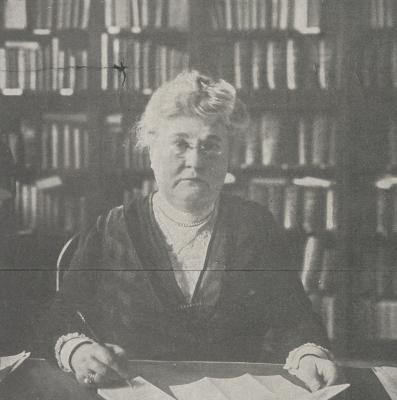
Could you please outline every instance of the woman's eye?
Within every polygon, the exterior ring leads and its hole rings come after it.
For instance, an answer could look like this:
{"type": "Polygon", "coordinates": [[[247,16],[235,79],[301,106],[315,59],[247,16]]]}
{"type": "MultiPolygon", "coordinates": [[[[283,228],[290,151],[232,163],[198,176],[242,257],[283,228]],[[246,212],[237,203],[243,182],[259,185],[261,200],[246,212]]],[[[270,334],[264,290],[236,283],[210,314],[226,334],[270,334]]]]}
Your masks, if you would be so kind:
{"type": "Polygon", "coordinates": [[[186,141],[182,140],[180,140],[175,142],[174,141],[173,145],[177,151],[182,152],[182,151],[186,151],[188,149],[189,145],[186,141]]]}
{"type": "Polygon", "coordinates": [[[208,143],[203,143],[202,148],[204,152],[209,153],[215,153],[220,151],[220,145],[217,143],[210,142],[208,143]]]}

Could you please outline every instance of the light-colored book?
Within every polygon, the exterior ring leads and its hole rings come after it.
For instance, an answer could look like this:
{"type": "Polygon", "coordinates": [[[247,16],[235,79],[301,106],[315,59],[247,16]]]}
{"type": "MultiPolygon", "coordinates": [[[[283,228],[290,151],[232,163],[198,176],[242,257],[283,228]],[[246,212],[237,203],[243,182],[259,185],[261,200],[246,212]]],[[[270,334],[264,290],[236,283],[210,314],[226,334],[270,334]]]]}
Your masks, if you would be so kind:
{"type": "Polygon", "coordinates": [[[6,0],[4,6],[4,19],[5,29],[26,29],[27,25],[27,19],[26,0],[6,0]]]}

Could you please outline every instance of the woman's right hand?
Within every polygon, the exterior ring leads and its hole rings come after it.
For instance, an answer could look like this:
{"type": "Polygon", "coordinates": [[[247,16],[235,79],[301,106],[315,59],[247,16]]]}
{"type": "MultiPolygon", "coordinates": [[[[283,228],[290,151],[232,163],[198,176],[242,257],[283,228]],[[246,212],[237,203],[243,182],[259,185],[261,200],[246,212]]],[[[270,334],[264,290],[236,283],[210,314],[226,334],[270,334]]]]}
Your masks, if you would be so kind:
{"type": "Polygon", "coordinates": [[[82,384],[100,386],[112,381],[122,380],[128,378],[127,365],[125,351],[119,346],[112,344],[107,344],[103,345],[95,343],[86,343],[77,348],[70,361],[71,366],[75,373],[77,380],[82,384]]]}

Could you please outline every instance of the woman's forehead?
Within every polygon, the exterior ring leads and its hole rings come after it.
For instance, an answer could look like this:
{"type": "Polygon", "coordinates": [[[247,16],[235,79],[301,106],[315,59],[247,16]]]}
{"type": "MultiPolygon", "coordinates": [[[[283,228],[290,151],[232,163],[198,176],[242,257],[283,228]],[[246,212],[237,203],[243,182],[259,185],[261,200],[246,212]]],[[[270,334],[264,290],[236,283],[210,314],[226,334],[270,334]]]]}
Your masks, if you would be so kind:
{"type": "Polygon", "coordinates": [[[215,138],[217,137],[221,139],[227,136],[226,127],[218,121],[206,121],[199,118],[181,116],[167,119],[159,126],[158,134],[167,137],[177,137],[189,139],[199,139],[203,140],[209,138],[215,138]]]}

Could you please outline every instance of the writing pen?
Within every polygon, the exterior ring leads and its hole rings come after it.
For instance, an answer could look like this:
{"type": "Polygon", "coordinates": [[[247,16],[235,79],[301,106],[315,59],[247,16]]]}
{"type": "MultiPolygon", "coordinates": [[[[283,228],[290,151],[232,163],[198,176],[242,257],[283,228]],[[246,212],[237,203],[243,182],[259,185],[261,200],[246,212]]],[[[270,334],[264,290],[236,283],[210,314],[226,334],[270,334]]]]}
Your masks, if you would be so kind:
{"type": "Polygon", "coordinates": [[[89,332],[90,337],[96,341],[99,344],[103,346],[104,346],[104,344],[98,337],[90,325],[87,321],[84,315],[78,310],[76,312],[78,316],[81,320],[89,332]]]}
{"type": "MultiPolygon", "coordinates": [[[[93,329],[88,322],[84,315],[78,310],[77,309],[76,313],[83,323],[89,332],[90,337],[93,339],[100,345],[108,348],[99,338],[97,334],[95,333],[93,329]]],[[[125,379],[126,383],[132,388],[133,388],[133,386],[129,379],[125,379]]]]}

